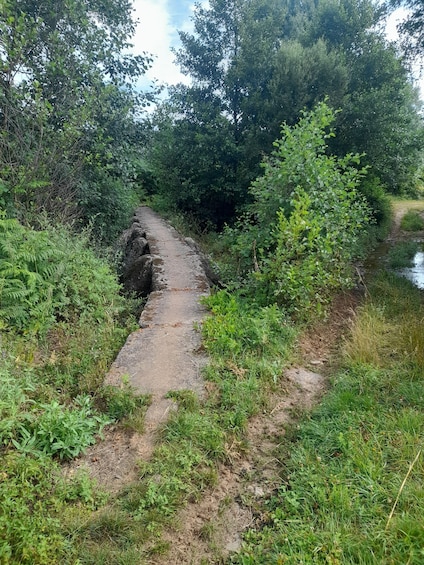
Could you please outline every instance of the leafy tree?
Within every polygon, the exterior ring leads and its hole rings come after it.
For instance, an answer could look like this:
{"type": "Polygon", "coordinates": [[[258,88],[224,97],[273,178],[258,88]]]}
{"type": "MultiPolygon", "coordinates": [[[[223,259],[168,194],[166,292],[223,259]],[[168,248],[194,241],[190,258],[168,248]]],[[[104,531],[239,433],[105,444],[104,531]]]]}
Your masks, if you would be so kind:
{"type": "Polygon", "coordinates": [[[155,141],[150,152],[150,161],[154,168],[161,195],[173,206],[195,216],[203,223],[221,223],[232,218],[235,211],[235,205],[239,200],[240,196],[237,192],[236,178],[238,162],[237,155],[238,150],[233,138],[231,124],[221,112],[221,106],[213,95],[207,96],[193,88],[187,89],[179,89],[181,97],[174,96],[172,104],[166,105],[158,114],[155,121],[159,128],[155,135],[155,141]]]}
{"type": "Polygon", "coordinates": [[[331,149],[340,156],[351,152],[366,153],[364,163],[373,167],[375,179],[393,192],[413,188],[421,158],[423,127],[418,96],[411,86],[408,71],[395,50],[385,40],[377,25],[383,13],[369,0],[317,0],[277,2],[273,0],[235,0],[229,3],[213,0],[207,8],[198,5],[194,14],[194,34],[181,33],[182,47],[176,54],[183,71],[192,77],[194,85],[174,88],[162,112],[171,111],[170,120],[166,122],[166,133],[161,131],[164,121],[156,122],[157,135],[153,137],[154,170],[160,171],[160,185],[164,179],[164,190],[175,205],[209,220],[214,216],[217,224],[230,220],[232,212],[245,206],[251,197],[247,187],[259,173],[261,158],[272,150],[272,142],[279,134],[281,123],[296,124],[302,110],[310,110],[327,96],[331,106],[344,110],[336,118],[339,136],[331,141],[331,149]],[[223,215],[220,199],[226,203],[223,215]]]}
{"type": "Polygon", "coordinates": [[[407,8],[409,12],[405,20],[399,26],[399,31],[404,35],[404,47],[409,54],[409,58],[420,57],[424,54],[424,7],[421,0],[389,0],[386,6],[390,9],[402,6],[407,8]]]}
{"type": "Polygon", "coordinates": [[[365,199],[359,194],[358,187],[367,169],[360,169],[360,156],[351,154],[339,158],[327,154],[327,142],[335,135],[330,128],[335,119],[334,113],[326,103],[321,103],[311,113],[305,113],[295,126],[283,126],[281,139],[277,140],[272,156],[263,163],[264,174],[252,184],[251,191],[254,200],[250,210],[250,225],[243,219],[233,237],[237,242],[233,249],[245,257],[249,256],[255,297],[271,304],[276,302],[295,315],[302,316],[307,312],[321,312],[332,291],[350,285],[350,263],[358,252],[358,242],[370,219],[365,199]]]}
{"type": "Polygon", "coordinates": [[[341,156],[349,150],[365,154],[363,162],[372,167],[374,173],[391,193],[411,192],[417,184],[417,175],[421,165],[424,130],[418,91],[411,84],[408,71],[392,46],[387,46],[384,40],[371,34],[362,44],[364,51],[359,54],[352,53],[348,61],[349,81],[347,92],[341,105],[343,110],[338,117],[337,126],[338,135],[331,148],[341,156]]]}
{"type": "MultiPolygon", "coordinates": [[[[28,211],[44,209],[57,217],[80,215],[81,206],[86,209],[82,216],[102,217],[101,197],[93,211],[93,199],[87,198],[87,184],[90,191],[102,193],[106,186],[112,186],[123,170],[119,157],[129,154],[128,125],[133,122],[138,101],[131,83],[148,67],[148,56],[124,55],[135,27],[131,17],[132,7],[129,0],[36,2],[28,0],[4,0],[0,20],[0,173],[9,208],[14,207],[21,217],[28,218],[28,211]],[[106,172],[109,180],[102,180],[106,172]]],[[[116,185],[113,189],[117,193],[123,186],[116,185]]],[[[118,211],[122,208],[117,197],[118,211]]]]}

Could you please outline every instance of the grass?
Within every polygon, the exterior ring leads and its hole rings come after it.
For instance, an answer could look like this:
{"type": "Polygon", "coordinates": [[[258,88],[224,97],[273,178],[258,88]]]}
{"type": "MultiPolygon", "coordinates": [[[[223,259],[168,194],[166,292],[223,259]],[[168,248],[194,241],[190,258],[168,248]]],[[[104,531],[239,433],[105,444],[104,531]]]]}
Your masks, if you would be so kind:
{"type": "MultiPolygon", "coordinates": [[[[138,481],[109,499],[83,474],[65,482],[56,458],[41,452],[20,452],[12,442],[30,413],[41,414],[40,405],[63,405],[65,414],[76,408],[75,398],[91,393],[90,415],[105,414],[110,419],[120,419],[131,429],[141,430],[147,398],[136,398],[125,385],[119,390],[101,387],[102,376],[129,327],[115,319],[99,327],[95,320],[63,320],[42,338],[2,332],[4,390],[0,430],[3,443],[0,476],[0,563],[39,565],[43,563],[141,565],[153,562],[154,556],[172,550],[161,537],[164,529],[175,523],[178,510],[189,501],[195,501],[218,481],[218,466],[230,457],[228,445],[242,445],[248,420],[263,409],[290,358],[296,333],[290,321],[275,306],[261,307],[239,293],[219,291],[206,301],[211,313],[203,325],[204,346],[212,360],[205,372],[209,394],[202,402],[191,391],[170,392],[178,407],[163,429],[152,460],[140,464],[138,481]]],[[[358,313],[350,338],[344,345],[340,372],[334,376],[332,389],[319,408],[280,438],[274,457],[281,462],[281,484],[258,511],[265,521],[261,530],[247,532],[242,551],[228,560],[241,565],[277,563],[366,563],[373,564],[422,563],[424,543],[424,498],[421,481],[424,470],[422,439],[424,435],[424,344],[422,295],[407,281],[386,273],[367,286],[371,297],[358,313]]],[[[215,532],[207,524],[200,534],[212,543],[215,532]]]]}
{"type": "Polygon", "coordinates": [[[247,533],[241,553],[230,560],[234,564],[303,563],[420,564],[424,557],[424,493],[422,486],[424,459],[422,453],[424,426],[423,332],[424,306],[421,293],[406,281],[393,275],[386,274],[377,278],[369,288],[371,297],[359,311],[350,340],[346,343],[344,362],[340,372],[334,376],[332,389],[317,409],[289,434],[279,447],[277,456],[284,463],[281,469],[282,482],[278,492],[265,503],[269,522],[260,530],[247,533]]]}
{"type": "Polygon", "coordinates": [[[5,232],[2,245],[0,328],[0,563],[39,565],[66,562],[68,554],[73,556],[71,538],[66,525],[73,515],[80,525],[99,507],[105,504],[106,498],[86,475],[79,474],[64,480],[60,462],[77,456],[96,441],[105,425],[124,419],[141,417],[148,399],[135,397],[129,389],[111,390],[103,387],[104,375],[128,334],[135,325],[130,310],[133,304],[120,296],[120,287],[109,265],[94,255],[85,236],[77,236],[64,228],[50,228],[36,233],[15,222],[2,219],[2,226],[5,232]],[[13,272],[7,269],[8,256],[14,258],[17,252],[23,259],[13,272]],[[23,291],[14,297],[13,284],[23,291]],[[21,304],[28,315],[21,315],[21,304]]]}
{"type": "Polygon", "coordinates": [[[402,230],[412,232],[420,231],[424,229],[424,219],[418,211],[414,210],[408,210],[404,216],[402,217],[400,226],[402,230]]]}
{"type": "Polygon", "coordinates": [[[412,265],[412,261],[415,255],[420,249],[421,247],[419,243],[412,241],[397,242],[389,251],[387,257],[388,266],[393,269],[398,269],[410,267],[412,265]]]}
{"type": "MultiPolygon", "coordinates": [[[[105,509],[107,516],[119,515],[122,522],[116,525],[109,518],[107,531],[99,525],[99,519],[104,523],[103,514],[89,518],[83,528],[76,528],[70,524],[69,529],[75,532],[72,543],[74,554],[83,563],[103,563],[107,555],[109,563],[148,564],[155,553],[162,553],[168,550],[161,538],[161,531],[175,522],[176,513],[186,502],[198,500],[203,491],[216,485],[218,477],[218,464],[228,458],[228,446],[242,438],[249,418],[260,411],[266,403],[269,391],[275,386],[288,359],[295,334],[291,326],[276,308],[254,308],[239,297],[223,292],[219,292],[206,300],[213,314],[204,322],[205,346],[211,358],[205,377],[211,382],[209,398],[201,402],[192,391],[176,391],[169,394],[179,406],[164,427],[152,460],[140,464],[139,479],[105,509]]],[[[213,534],[206,528],[202,535],[206,537],[213,534]]]]}

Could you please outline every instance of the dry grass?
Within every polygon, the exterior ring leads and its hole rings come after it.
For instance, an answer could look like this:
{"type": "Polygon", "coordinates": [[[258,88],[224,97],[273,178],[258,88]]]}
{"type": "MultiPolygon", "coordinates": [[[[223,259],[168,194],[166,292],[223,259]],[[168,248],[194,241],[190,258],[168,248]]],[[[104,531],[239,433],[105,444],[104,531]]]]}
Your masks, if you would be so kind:
{"type": "Polygon", "coordinates": [[[378,307],[371,304],[365,307],[358,309],[358,313],[352,323],[352,329],[348,340],[344,345],[344,352],[346,356],[351,362],[372,365],[379,367],[383,366],[385,357],[385,352],[391,345],[392,337],[391,330],[391,326],[387,321],[382,310],[378,307]]]}

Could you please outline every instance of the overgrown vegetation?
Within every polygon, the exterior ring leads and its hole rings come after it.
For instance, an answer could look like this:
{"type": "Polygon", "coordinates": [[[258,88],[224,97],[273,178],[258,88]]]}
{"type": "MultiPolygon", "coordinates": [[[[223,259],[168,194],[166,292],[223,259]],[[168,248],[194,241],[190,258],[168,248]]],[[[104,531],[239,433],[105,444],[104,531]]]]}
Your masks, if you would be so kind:
{"type": "Polygon", "coordinates": [[[420,249],[420,244],[414,241],[405,241],[403,242],[399,242],[390,248],[387,255],[387,262],[389,267],[393,269],[399,269],[409,267],[412,265],[412,261],[415,255],[420,249]]]}
{"type": "Polygon", "coordinates": [[[260,531],[246,533],[244,549],[230,560],[233,564],[286,563],[422,563],[424,545],[423,512],[424,499],[421,484],[424,462],[422,454],[422,438],[424,427],[423,337],[421,329],[424,307],[421,292],[404,279],[388,274],[382,274],[368,287],[370,295],[366,303],[358,312],[351,336],[346,343],[342,366],[334,377],[331,389],[319,407],[283,440],[276,455],[282,463],[280,489],[266,503],[268,522],[260,531]]]}
{"type": "Polygon", "coordinates": [[[104,374],[133,324],[131,314],[116,279],[109,266],[93,254],[87,236],[75,234],[64,228],[49,227],[42,231],[35,231],[24,227],[15,220],[2,217],[0,221],[1,240],[0,247],[0,352],[2,361],[0,371],[0,474],[1,478],[0,497],[0,561],[6,563],[45,564],[62,561],[70,545],[62,525],[64,516],[78,507],[89,513],[103,499],[84,474],[68,480],[63,478],[58,461],[73,459],[96,441],[105,425],[144,409],[147,400],[125,389],[112,391],[103,387],[104,374]]]}
{"type": "Polygon", "coordinates": [[[414,210],[410,210],[402,217],[401,224],[401,229],[412,232],[416,231],[420,231],[424,229],[424,220],[418,212],[414,210]]]}
{"type": "MultiPolygon", "coordinates": [[[[229,457],[229,444],[243,449],[247,420],[263,408],[289,360],[297,323],[323,314],[334,292],[353,284],[351,262],[381,236],[391,219],[387,193],[418,193],[424,131],[417,91],[413,88],[404,57],[382,36],[382,10],[370,0],[283,2],[272,0],[214,0],[194,7],[194,33],[181,32],[182,48],[175,53],[182,70],[193,80],[190,86],[177,85],[147,121],[142,109],[154,98],[134,86],[151,62],[150,55],[132,56],[128,51],[135,27],[130,0],[80,1],[0,0],[0,562],[7,564],[138,564],[167,549],[159,535],[183,504],[217,481],[217,465],[229,457]],[[148,399],[134,395],[125,381],[120,389],[102,386],[105,372],[132,326],[130,301],[123,298],[112,268],[94,254],[86,227],[101,246],[117,238],[134,207],[146,196],[164,208],[188,215],[202,232],[228,225],[219,241],[225,287],[206,301],[212,313],[203,326],[204,346],[212,360],[205,373],[209,395],[201,401],[188,391],[170,392],[178,407],[165,427],[152,461],[140,465],[139,481],[110,501],[83,473],[65,479],[62,464],[82,453],[109,423],[118,421],[140,432],[148,399]]],[[[369,286],[370,299],[360,312],[332,390],[319,409],[279,445],[277,456],[282,462],[280,487],[265,506],[268,522],[261,531],[247,533],[245,546],[233,563],[277,563],[420,563],[423,558],[422,495],[418,479],[424,468],[421,450],[423,394],[422,297],[406,282],[387,275],[369,286]]],[[[412,11],[402,30],[418,41],[410,53],[422,51],[422,25],[417,0],[409,0],[412,11]]],[[[390,251],[390,267],[402,268],[417,248],[406,244],[390,251]]],[[[423,219],[413,210],[402,221],[403,230],[422,230],[423,219]]]]}
{"type": "Polygon", "coordinates": [[[232,253],[238,257],[242,272],[250,281],[256,300],[266,304],[276,303],[292,314],[301,317],[314,312],[322,313],[326,303],[334,291],[348,286],[351,281],[352,260],[360,254],[359,242],[371,220],[371,212],[359,191],[361,180],[368,170],[360,167],[360,155],[348,155],[340,159],[328,154],[328,140],[336,135],[330,128],[335,118],[332,110],[323,101],[311,113],[305,113],[294,127],[284,126],[281,139],[274,143],[275,151],[263,164],[264,172],[251,186],[253,203],[236,228],[228,228],[226,237],[236,243],[230,244],[232,253]]]}
{"type": "Polygon", "coordinates": [[[196,217],[204,226],[230,224],[251,200],[248,188],[260,172],[260,164],[264,154],[270,155],[283,123],[294,126],[304,111],[310,111],[327,96],[329,106],[342,111],[335,116],[338,136],[330,141],[331,153],[343,158],[346,154],[361,154],[362,164],[372,167],[375,187],[365,186],[364,192],[372,208],[377,186],[393,194],[411,193],[416,190],[422,161],[423,125],[419,100],[409,78],[409,71],[396,46],[387,41],[384,31],[384,11],[379,3],[367,0],[284,2],[273,0],[211,0],[207,6],[197,5],[193,14],[193,32],[180,31],[181,47],[175,52],[181,69],[192,81],[190,85],[176,85],[153,117],[151,141],[147,154],[157,181],[156,191],[168,204],[196,217]]]}

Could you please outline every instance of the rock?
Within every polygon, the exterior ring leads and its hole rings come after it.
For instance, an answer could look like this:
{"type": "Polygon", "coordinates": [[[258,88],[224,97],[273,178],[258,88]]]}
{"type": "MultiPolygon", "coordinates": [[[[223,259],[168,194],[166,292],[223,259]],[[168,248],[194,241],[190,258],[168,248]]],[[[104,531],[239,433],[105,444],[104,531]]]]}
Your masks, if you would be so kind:
{"type": "Polygon", "coordinates": [[[208,280],[211,285],[217,286],[221,288],[222,284],[217,273],[214,270],[208,258],[201,250],[198,244],[191,238],[187,237],[185,241],[194,252],[198,255],[200,259],[201,265],[208,280]]]}
{"type": "Polygon", "coordinates": [[[153,260],[151,255],[143,255],[135,260],[129,268],[125,272],[122,278],[124,287],[127,292],[134,292],[142,296],[147,296],[150,292],[152,287],[153,265],[153,260]]]}

